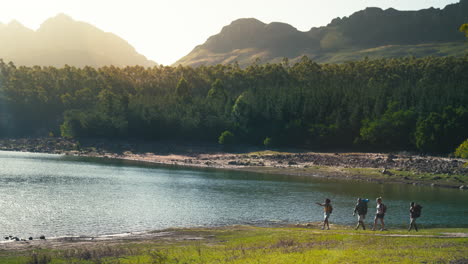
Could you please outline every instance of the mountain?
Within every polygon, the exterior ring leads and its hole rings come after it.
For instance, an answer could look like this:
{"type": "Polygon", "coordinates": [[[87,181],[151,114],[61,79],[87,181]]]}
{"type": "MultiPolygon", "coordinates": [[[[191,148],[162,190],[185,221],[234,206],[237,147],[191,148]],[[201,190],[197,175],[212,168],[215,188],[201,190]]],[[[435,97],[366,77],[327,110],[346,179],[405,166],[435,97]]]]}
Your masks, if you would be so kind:
{"type": "Polygon", "coordinates": [[[399,11],[394,9],[366,8],[347,17],[333,19],[326,27],[312,28],[306,32],[299,31],[290,25],[276,22],[267,24],[253,18],[239,19],[224,27],[219,34],[210,37],[205,43],[194,48],[189,54],[177,61],[174,65],[211,65],[237,62],[242,66],[248,65],[258,58],[263,62],[279,62],[285,57],[294,61],[305,55],[318,62],[340,62],[368,57],[372,58],[383,57],[398,57],[410,55],[418,57],[432,55],[432,56],[463,55],[468,52],[468,46],[462,33],[457,30],[461,24],[468,22],[468,0],[460,0],[459,3],[448,5],[443,9],[430,8],[417,11],[399,11]]]}
{"type": "Polygon", "coordinates": [[[60,14],[43,22],[38,30],[34,31],[25,27],[15,20],[7,24],[0,24],[0,58],[6,62],[12,61],[17,65],[33,66],[33,65],[62,67],[66,64],[73,66],[82,67],[87,65],[97,67],[108,65],[121,66],[133,65],[150,66],[156,65],[156,63],[147,59],[146,57],[136,52],[134,48],[123,39],[111,33],[105,32],[87,23],[76,21],[64,14],[60,14]]]}

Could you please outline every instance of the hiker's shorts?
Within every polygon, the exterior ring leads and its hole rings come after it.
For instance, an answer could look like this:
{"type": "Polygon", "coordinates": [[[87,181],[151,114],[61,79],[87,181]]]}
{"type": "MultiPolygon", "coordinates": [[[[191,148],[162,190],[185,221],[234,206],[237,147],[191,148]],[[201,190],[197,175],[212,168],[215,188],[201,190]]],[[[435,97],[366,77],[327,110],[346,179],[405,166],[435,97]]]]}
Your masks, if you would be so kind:
{"type": "Polygon", "coordinates": [[[324,221],[328,220],[330,216],[330,213],[324,213],[324,221]]]}
{"type": "Polygon", "coordinates": [[[376,218],[384,219],[385,214],[376,214],[376,218]]]}

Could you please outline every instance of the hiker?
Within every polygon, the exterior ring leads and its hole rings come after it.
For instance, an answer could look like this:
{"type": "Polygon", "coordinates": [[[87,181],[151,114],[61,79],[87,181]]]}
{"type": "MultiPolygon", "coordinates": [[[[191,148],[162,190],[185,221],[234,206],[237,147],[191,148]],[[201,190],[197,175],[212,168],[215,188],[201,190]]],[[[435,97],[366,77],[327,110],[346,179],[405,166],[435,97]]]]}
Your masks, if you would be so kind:
{"type": "Polygon", "coordinates": [[[411,230],[414,226],[415,231],[419,231],[418,230],[416,223],[416,218],[420,217],[422,208],[422,206],[413,202],[411,202],[409,211],[410,213],[410,225],[408,231],[412,231],[411,230]]]}
{"type": "Polygon", "coordinates": [[[325,203],[323,204],[317,202],[316,204],[321,206],[324,207],[324,220],[323,225],[321,229],[323,230],[325,229],[325,225],[327,226],[327,230],[329,230],[330,229],[329,224],[329,218],[332,212],[333,208],[331,204],[331,200],[327,198],[325,201],[325,203]]]}
{"type": "Polygon", "coordinates": [[[376,209],[377,209],[374,221],[374,224],[372,230],[374,232],[377,225],[378,220],[380,220],[381,224],[381,227],[380,231],[385,231],[384,218],[386,211],[386,207],[382,202],[382,198],[380,197],[376,199],[377,203],[376,209]]]}
{"type": "Polygon", "coordinates": [[[355,229],[355,230],[359,229],[359,226],[362,226],[363,230],[365,230],[365,226],[364,221],[366,214],[367,214],[368,206],[367,204],[369,200],[368,199],[364,199],[358,198],[357,200],[357,204],[356,204],[353,212],[353,216],[355,216],[357,212],[358,216],[358,223],[355,229]]]}

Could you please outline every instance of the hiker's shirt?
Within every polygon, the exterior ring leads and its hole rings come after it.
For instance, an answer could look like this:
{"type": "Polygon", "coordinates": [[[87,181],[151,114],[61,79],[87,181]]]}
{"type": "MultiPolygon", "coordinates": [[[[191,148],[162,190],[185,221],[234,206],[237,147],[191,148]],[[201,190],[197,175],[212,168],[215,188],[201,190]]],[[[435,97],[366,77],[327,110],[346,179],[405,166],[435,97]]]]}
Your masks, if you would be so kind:
{"type": "Polygon", "coordinates": [[[376,212],[377,215],[384,215],[383,206],[382,202],[380,205],[379,203],[376,207],[377,211],[376,212]]]}
{"type": "Polygon", "coordinates": [[[410,207],[410,211],[409,209],[410,214],[410,218],[417,218],[418,216],[416,212],[416,208],[414,207],[410,207]]]}

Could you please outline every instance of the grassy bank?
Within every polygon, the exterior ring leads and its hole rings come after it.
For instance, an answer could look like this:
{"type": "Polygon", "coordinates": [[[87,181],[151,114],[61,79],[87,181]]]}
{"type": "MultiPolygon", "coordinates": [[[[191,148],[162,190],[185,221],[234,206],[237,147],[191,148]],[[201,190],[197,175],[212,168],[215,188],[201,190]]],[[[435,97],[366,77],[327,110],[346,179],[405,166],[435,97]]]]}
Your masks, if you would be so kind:
{"type": "Polygon", "coordinates": [[[420,173],[412,171],[396,170],[387,170],[386,174],[381,173],[382,169],[370,168],[349,168],[326,166],[312,166],[305,168],[299,168],[291,167],[287,168],[269,167],[248,167],[239,169],[246,171],[260,173],[300,176],[311,176],[323,178],[363,181],[381,183],[397,183],[432,186],[436,187],[457,188],[468,183],[468,175],[464,174],[448,174],[426,173],[420,173]]]}
{"type": "Polygon", "coordinates": [[[38,245],[18,250],[0,250],[0,263],[157,263],[468,263],[468,229],[428,229],[415,233],[409,233],[404,230],[392,230],[384,232],[355,231],[345,227],[336,227],[328,231],[322,231],[316,228],[293,227],[267,228],[238,226],[221,228],[164,230],[157,238],[141,240],[129,240],[118,242],[100,241],[84,244],[64,244],[53,249],[38,245]],[[464,234],[465,237],[456,237],[464,234]]]}

